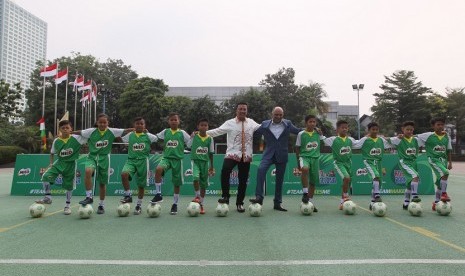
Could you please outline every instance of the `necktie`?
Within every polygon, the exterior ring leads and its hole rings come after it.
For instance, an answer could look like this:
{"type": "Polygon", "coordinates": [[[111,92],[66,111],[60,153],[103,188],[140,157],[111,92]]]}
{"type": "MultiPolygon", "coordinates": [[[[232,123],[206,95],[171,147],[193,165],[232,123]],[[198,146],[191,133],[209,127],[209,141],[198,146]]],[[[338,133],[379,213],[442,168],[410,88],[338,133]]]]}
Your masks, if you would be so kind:
{"type": "Polygon", "coordinates": [[[244,121],[242,121],[242,130],[241,143],[242,159],[244,162],[245,160],[245,134],[244,125],[244,121]]]}

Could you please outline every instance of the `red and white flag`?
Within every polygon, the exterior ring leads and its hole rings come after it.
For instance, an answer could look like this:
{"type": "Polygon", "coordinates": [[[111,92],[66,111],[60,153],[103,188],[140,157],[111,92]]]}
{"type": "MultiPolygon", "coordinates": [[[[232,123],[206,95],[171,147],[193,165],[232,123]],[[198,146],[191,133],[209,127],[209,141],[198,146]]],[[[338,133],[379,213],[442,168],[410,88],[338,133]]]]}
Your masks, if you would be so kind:
{"type": "Polygon", "coordinates": [[[82,76],[76,75],[75,82],[74,80],[74,85],[75,87],[79,87],[84,86],[84,76],[82,76]]]}
{"type": "Polygon", "coordinates": [[[62,82],[67,80],[68,78],[68,69],[64,69],[64,70],[58,72],[55,78],[55,82],[56,84],[60,84],[62,82]]]}
{"type": "Polygon", "coordinates": [[[94,102],[96,101],[97,93],[97,87],[96,85],[92,85],[92,98],[94,101],[94,102]]]}
{"type": "Polygon", "coordinates": [[[86,102],[89,101],[89,97],[90,93],[88,92],[83,92],[83,95],[81,99],[80,98],[80,102],[82,102],[82,106],[84,107],[86,106],[86,102]]]}
{"type": "Polygon", "coordinates": [[[90,81],[85,82],[84,85],[78,88],[78,91],[91,90],[92,88],[92,81],[88,80],[90,81]]]}
{"type": "Polygon", "coordinates": [[[47,67],[41,68],[40,72],[40,76],[43,77],[51,77],[56,76],[57,72],[57,70],[58,64],[56,63],[47,67]]]}

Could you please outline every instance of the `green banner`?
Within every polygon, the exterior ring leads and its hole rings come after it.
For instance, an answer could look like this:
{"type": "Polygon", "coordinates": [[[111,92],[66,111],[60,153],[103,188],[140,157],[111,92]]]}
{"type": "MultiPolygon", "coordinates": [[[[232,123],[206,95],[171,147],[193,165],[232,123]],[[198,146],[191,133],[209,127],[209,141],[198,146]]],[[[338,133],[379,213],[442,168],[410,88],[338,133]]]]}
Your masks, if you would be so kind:
{"type": "MultiPolygon", "coordinates": [[[[49,163],[49,155],[32,155],[22,154],[17,156],[11,191],[11,195],[30,195],[37,196],[43,194],[41,177],[49,163]]],[[[320,159],[320,182],[316,188],[315,195],[341,195],[341,180],[334,169],[332,156],[328,154],[323,154],[320,159]]],[[[398,165],[397,155],[386,154],[383,160],[383,165],[387,174],[383,177],[382,194],[403,194],[405,187],[405,179],[398,165]]],[[[110,164],[110,179],[107,189],[107,196],[122,196],[124,191],[121,182],[121,172],[128,155],[122,154],[112,154],[110,164]]],[[[352,193],[362,195],[371,193],[371,182],[363,165],[361,155],[354,155],[352,169],[352,193]]],[[[289,160],[284,178],[283,195],[289,195],[302,194],[302,188],[300,178],[292,173],[297,166],[295,154],[289,154],[289,160]]],[[[425,155],[420,155],[418,161],[418,167],[421,178],[419,189],[420,194],[434,194],[433,177],[425,155]]],[[[224,155],[218,154],[213,156],[216,175],[209,178],[209,185],[206,191],[207,195],[214,195],[221,196],[221,171],[224,155]]],[[[194,195],[190,155],[186,154],[183,160],[183,168],[184,184],[181,188],[181,195],[194,195]]],[[[261,153],[253,156],[250,171],[247,192],[247,196],[253,196],[255,192],[257,171],[261,158],[261,153]]],[[[78,159],[75,195],[85,195],[84,180],[84,168],[85,154],[78,159]]],[[[144,193],[149,196],[154,194],[154,171],[162,156],[157,154],[150,156],[150,164],[149,185],[144,193]]],[[[272,166],[267,174],[266,194],[273,195],[275,186],[274,167],[272,166]]],[[[163,195],[173,195],[173,189],[171,182],[171,172],[167,172],[163,180],[162,189],[163,195]]],[[[238,180],[237,166],[232,172],[230,179],[231,195],[237,194],[238,180]]],[[[52,195],[65,195],[65,190],[61,188],[61,176],[52,187],[52,195]]],[[[136,178],[131,181],[131,189],[133,194],[137,194],[136,178]]],[[[96,184],[95,195],[99,193],[99,188],[96,184]]]]}

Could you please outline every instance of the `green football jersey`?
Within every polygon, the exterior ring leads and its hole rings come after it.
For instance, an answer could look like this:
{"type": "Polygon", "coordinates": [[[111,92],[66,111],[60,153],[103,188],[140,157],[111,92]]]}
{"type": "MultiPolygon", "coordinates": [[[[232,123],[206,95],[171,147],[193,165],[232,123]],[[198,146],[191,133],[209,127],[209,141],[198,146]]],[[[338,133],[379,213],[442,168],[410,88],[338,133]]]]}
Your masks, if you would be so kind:
{"type": "Polygon", "coordinates": [[[82,144],[86,143],[86,139],[79,135],[72,135],[66,139],[60,138],[56,138],[52,144],[51,153],[57,155],[58,160],[65,161],[73,161],[78,159],[80,151],[82,144]]]}
{"type": "Polygon", "coordinates": [[[401,159],[407,161],[415,161],[417,157],[419,149],[419,144],[417,138],[413,137],[409,139],[408,139],[404,137],[400,139],[396,137],[391,137],[390,140],[391,143],[396,146],[397,152],[399,159],[401,159]]]}
{"type": "Polygon", "coordinates": [[[88,139],[89,153],[90,156],[107,155],[111,153],[112,145],[116,137],[121,137],[125,129],[108,128],[102,132],[97,128],[90,128],[85,130],[82,130],[81,134],[83,137],[88,139]]]}
{"type": "Polygon", "coordinates": [[[300,156],[305,157],[309,157],[316,158],[320,157],[320,144],[321,136],[316,132],[317,131],[309,132],[305,130],[298,133],[296,141],[296,146],[298,146],[300,151],[300,156]]]}
{"type": "Polygon", "coordinates": [[[122,137],[123,142],[128,143],[128,159],[145,159],[149,157],[151,146],[150,148],[151,143],[158,141],[158,137],[150,133],[137,133],[134,131],[122,137]]]}
{"type": "Polygon", "coordinates": [[[335,136],[324,139],[324,143],[332,148],[332,151],[333,159],[338,162],[345,163],[351,163],[352,151],[352,146],[355,141],[352,137],[345,137],[343,138],[339,136],[335,136]]]}
{"type": "Polygon", "coordinates": [[[446,159],[448,158],[447,151],[452,149],[451,144],[450,137],[447,135],[438,135],[434,132],[429,132],[421,134],[417,136],[420,141],[424,143],[426,151],[428,157],[437,158],[441,158],[446,159]]]}
{"type": "Polygon", "coordinates": [[[179,159],[183,159],[184,155],[184,151],[185,145],[190,141],[190,136],[183,130],[178,129],[174,131],[168,128],[157,134],[157,138],[164,140],[164,145],[163,156],[164,158],[179,159]]]}
{"type": "Polygon", "coordinates": [[[375,138],[367,137],[363,137],[363,138],[359,140],[358,144],[361,144],[361,151],[363,159],[368,160],[372,160],[381,161],[384,154],[385,148],[390,148],[389,144],[387,144],[386,140],[380,137],[375,138]]]}
{"type": "Polygon", "coordinates": [[[210,153],[214,153],[214,143],[213,138],[209,136],[203,137],[198,134],[193,137],[189,143],[191,144],[191,160],[195,160],[208,161],[209,159],[209,155],[210,153]]]}

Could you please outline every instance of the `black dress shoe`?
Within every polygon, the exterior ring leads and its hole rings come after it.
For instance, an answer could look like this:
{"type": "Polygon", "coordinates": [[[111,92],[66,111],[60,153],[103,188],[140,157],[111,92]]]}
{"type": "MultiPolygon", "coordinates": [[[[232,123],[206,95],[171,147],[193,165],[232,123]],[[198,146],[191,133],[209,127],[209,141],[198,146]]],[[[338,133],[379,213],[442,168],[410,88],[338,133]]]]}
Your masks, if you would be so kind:
{"type": "Polygon", "coordinates": [[[287,209],[284,208],[280,205],[275,205],[274,208],[274,210],[283,211],[283,212],[287,212],[287,209]]]}
{"type": "Polygon", "coordinates": [[[240,213],[244,213],[245,211],[245,207],[244,209],[243,204],[238,204],[236,205],[237,207],[237,211],[240,213]]]}
{"type": "Polygon", "coordinates": [[[257,203],[261,205],[263,205],[263,199],[255,198],[253,199],[249,199],[249,201],[253,204],[257,203]]]}
{"type": "Polygon", "coordinates": [[[218,203],[224,204],[228,204],[229,206],[229,198],[225,197],[221,197],[223,198],[218,199],[218,203]]]}

